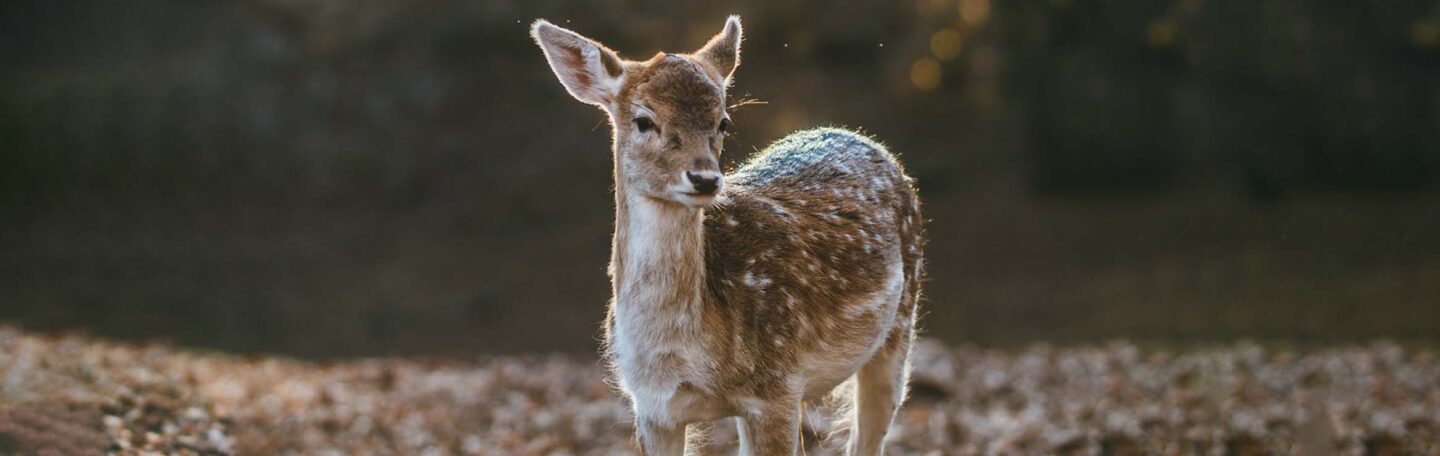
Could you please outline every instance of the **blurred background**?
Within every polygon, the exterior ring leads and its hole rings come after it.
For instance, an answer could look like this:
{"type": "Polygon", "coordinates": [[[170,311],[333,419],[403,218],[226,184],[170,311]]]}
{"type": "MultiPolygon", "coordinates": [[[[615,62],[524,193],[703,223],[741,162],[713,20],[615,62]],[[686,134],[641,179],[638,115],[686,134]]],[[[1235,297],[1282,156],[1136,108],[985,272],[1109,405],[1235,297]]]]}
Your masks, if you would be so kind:
{"type": "Polygon", "coordinates": [[[720,29],[726,14],[743,14],[746,38],[732,100],[761,100],[732,111],[736,132],[727,142],[727,170],[790,130],[823,124],[861,128],[892,147],[918,181],[932,236],[923,323],[927,334],[954,343],[1009,344],[1125,339],[1199,343],[1237,338],[1322,342],[1383,338],[1436,340],[1440,324],[1440,4],[1433,0],[1067,0],[740,1],[302,0],[13,0],[0,4],[0,319],[39,329],[79,328],[107,337],[156,339],[228,350],[317,356],[594,351],[609,290],[606,268],[612,217],[609,132],[601,112],[566,95],[526,32],[540,16],[605,42],[629,59],[696,48],[720,29]]]}

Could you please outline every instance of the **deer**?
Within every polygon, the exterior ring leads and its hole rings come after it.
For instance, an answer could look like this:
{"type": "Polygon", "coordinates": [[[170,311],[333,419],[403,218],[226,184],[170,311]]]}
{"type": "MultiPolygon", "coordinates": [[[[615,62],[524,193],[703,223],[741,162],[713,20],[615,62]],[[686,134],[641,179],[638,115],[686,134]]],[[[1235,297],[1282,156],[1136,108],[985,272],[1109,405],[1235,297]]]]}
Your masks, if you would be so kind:
{"type": "Polygon", "coordinates": [[[626,60],[599,42],[539,18],[529,32],[564,89],[577,100],[601,108],[608,116],[612,137],[615,221],[609,269],[612,291],[603,326],[602,354],[616,388],[628,398],[635,422],[635,440],[642,455],[681,455],[698,451],[695,437],[712,421],[735,418],[740,455],[794,455],[799,447],[803,403],[839,396],[846,404],[843,420],[848,422],[847,455],[883,455],[883,441],[906,395],[923,270],[924,222],[914,184],[894,155],[870,137],[835,127],[798,131],[780,139],[728,174],[718,164],[731,120],[725,100],[741,55],[742,29],[739,16],[730,16],[720,32],[693,53],[659,53],[644,61],[626,60]]]}

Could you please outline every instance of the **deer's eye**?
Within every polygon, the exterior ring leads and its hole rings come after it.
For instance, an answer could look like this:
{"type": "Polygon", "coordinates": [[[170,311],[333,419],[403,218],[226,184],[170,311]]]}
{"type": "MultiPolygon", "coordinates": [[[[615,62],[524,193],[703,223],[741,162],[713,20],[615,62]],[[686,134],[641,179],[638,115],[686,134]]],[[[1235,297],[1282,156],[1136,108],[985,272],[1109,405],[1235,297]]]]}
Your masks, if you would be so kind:
{"type": "Polygon", "coordinates": [[[730,125],[730,120],[727,118],[722,118],[719,123],[717,130],[721,133],[725,133],[728,129],[730,125]]]}
{"type": "Polygon", "coordinates": [[[637,129],[642,133],[649,132],[655,129],[656,125],[654,123],[650,118],[646,117],[636,117],[634,120],[637,129]]]}

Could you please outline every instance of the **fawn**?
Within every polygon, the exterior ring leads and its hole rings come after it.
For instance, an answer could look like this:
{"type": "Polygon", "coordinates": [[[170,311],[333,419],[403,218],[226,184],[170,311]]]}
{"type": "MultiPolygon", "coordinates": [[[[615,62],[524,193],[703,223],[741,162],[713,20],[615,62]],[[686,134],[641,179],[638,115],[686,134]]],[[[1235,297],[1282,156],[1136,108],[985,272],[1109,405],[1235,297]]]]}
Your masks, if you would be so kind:
{"type": "Polygon", "coordinates": [[[803,402],[837,392],[850,402],[848,454],[881,455],[883,439],[905,395],[922,271],[923,221],[912,182],[886,148],[859,134],[830,128],[798,132],[780,140],[726,177],[717,163],[729,123],[725,94],[738,63],[742,32],[739,16],[730,16],[721,32],[693,54],[659,53],[645,62],[624,60],[600,43],[540,19],[530,29],[558,80],[575,99],[604,109],[612,125],[616,216],[610,267],[613,291],[605,323],[605,355],[621,389],[631,400],[640,450],[653,456],[685,453],[687,425],[736,416],[741,454],[790,455],[797,451],[803,402]],[[853,388],[836,388],[853,376],[853,388]]]}

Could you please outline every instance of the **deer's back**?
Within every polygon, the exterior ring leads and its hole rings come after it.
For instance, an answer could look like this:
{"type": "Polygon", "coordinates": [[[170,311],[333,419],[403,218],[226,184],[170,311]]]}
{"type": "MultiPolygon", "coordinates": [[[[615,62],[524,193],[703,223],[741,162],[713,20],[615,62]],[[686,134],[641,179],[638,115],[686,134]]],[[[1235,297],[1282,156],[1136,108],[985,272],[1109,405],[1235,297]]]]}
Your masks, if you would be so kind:
{"type": "Polygon", "coordinates": [[[852,132],[829,128],[801,131],[775,143],[728,177],[726,196],[707,212],[705,223],[709,295],[707,300],[716,316],[713,324],[726,326],[731,353],[741,353],[737,375],[755,376],[760,382],[768,372],[786,372],[809,361],[795,358],[821,352],[840,358],[867,358],[898,322],[912,320],[914,301],[900,296],[917,291],[923,229],[917,200],[909,180],[893,156],[877,143],[852,132]]]}

